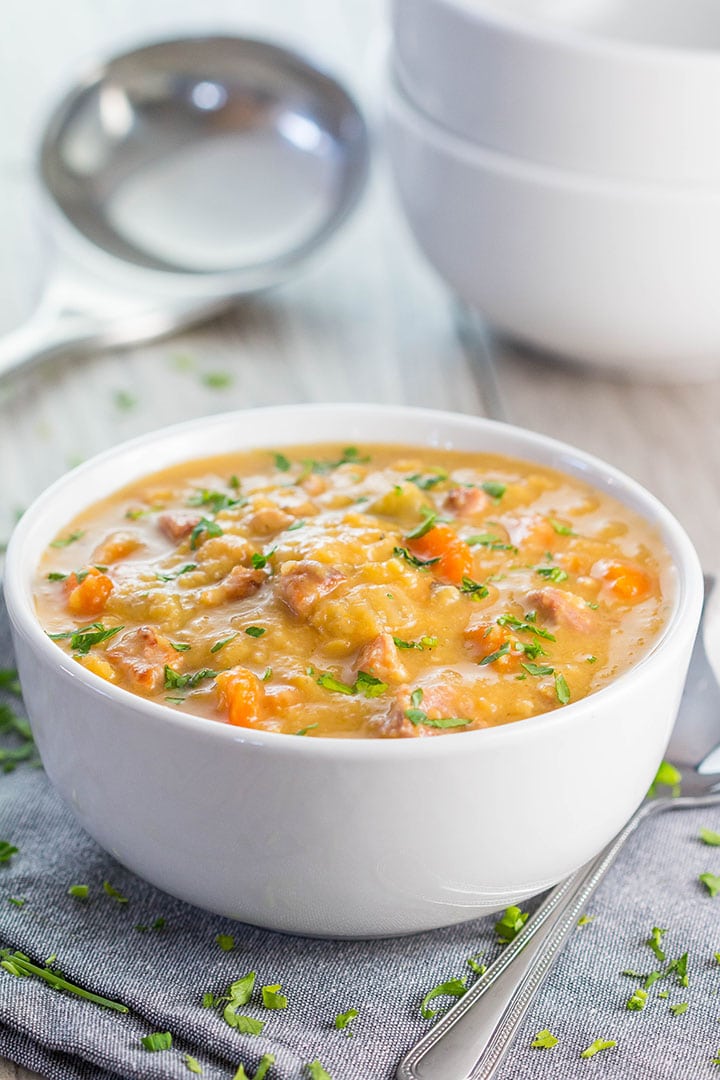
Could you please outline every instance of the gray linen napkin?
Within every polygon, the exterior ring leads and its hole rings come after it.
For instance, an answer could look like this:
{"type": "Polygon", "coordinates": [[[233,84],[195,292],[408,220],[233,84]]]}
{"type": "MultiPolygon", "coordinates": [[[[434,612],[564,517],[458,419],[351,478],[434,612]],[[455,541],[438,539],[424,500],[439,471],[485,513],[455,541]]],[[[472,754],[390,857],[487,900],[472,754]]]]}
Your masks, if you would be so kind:
{"type": "MultiPolygon", "coordinates": [[[[201,1063],[206,1080],[231,1080],[240,1061],[251,1078],[262,1053],[276,1055],[268,1080],[301,1080],[305,1064],[318,1059],[334,1080],[384,1080],[393,1076],[399,1058],[431,1025],[418,1014],[421,996],[440,981],[470,973],[465,959],[481,951],[488,961],[497,955],[492,918],[409,938],[366,942],[327,942],[279,935],[215,917],[163,894],[123,869],[84,833],[38,769],[24,765],[0,777],[0,839],[16,844],[20,851],[0,867],[0,946],[20,950],[39,963],[54,953],[64,976],[85,988],[128,1005],[125,1016],[57,991],[34,978],[18,978],[0,969],[0,1054],[55,1080],[148,1080],[191,1077],[183,1056],[188,1052],[201,1063]],[[202,992],[218,993],[251,969],[258,972],[258,985],[281,982],[290,1004],[285,1011],[268,1011],[252,1003],[242,1011],[267,1023],[259,1036],[241,1035],[226,1025],[217,1009],[202,1008],[202,992]],[[153,1053],[142,1047],[141,1036],[166,1030],[173,1034],[173,1048],[153,1053]],[[352,1038],[334,1028],[334,1016],[351,1008],[359,1009],[352,1038]],[[67,894],[71,884],[88,884],[91,894],[84,902],[67,894]],[[233,935],[235,948],[225,953],[215,941],[217,934],[233,935]],[[107,880],[129,901],[121,904],[102,890],[107,880]],[[165,929],[139,931],[162,916],[165,929]]],[[[700,825],[720,831],[719,811],[667,815],[645,824],[630,843],[589,908],[595,920],[576,930],[534,1005],[499,1076],[501,1080],[702,1080],[720,1075],[712,1060],[720,1049],[720,965],[712,955],[720,949],[720,896],[714,901],[697,880],[702,871],[720,872],[720,848],[705,847],[697,838],[700,825]],[[659,966],[645,942],[653,926],[667,928],[664,942],[669,958],[689,950],[689,988],[683,989],[673,977],[655,985],[643,1012],[628,1012],[626,1003],[638,982],[620,974],[625,967],[647,972],[659,966]],[[585,1061],[579,1053],[597,1038],[617,1040],[617,1046],[585,1061]],[[560,1041],[553,1049],[531,1049],[533,1035],[547,1027],[560,1041]],[[681,1015],[672,1015],[669,1006],[686,1000],[690,1007],[681,1015]]],[[[0,610],[0,669],[13,665],[4,609],[0,610]]],[[[602,763],[611,788],[613,762],[602,763]]]]}

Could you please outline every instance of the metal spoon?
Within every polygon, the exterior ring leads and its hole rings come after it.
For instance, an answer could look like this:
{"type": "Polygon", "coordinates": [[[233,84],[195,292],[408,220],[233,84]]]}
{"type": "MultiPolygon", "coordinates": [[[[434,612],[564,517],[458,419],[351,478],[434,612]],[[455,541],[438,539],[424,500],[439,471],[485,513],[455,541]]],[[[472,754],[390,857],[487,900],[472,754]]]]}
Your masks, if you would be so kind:
{"type": "Polygon", "coordinates": [[[39,149],[38,176],[50,218],[57,257],[41,301],[28,322],[0,342],[0,376],[28,362],[79,347],[106,347],[162,335],[221,310],[235,298],[279,283],[330,237],[349,214],[362,191],[367,172],[368,140],[363,119],[351,97],[336,81],[292,51],[261,41],[230,37],[202,37],[151,44],[110,60],[92,71],[65,97],[49,120],[39,149]]]}

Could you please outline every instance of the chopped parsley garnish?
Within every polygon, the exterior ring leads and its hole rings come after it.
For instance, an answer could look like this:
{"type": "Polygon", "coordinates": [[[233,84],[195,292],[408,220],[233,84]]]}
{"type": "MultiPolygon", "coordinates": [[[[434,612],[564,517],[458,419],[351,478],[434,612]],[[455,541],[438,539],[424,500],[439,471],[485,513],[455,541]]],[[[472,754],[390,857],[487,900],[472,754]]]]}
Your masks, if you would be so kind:
{"type": "Polygon", "coordinates": [[[279,471],[286,472],[290,470],[291,466],[290,460],[282,453],[275,453],[273,456],[275,468],[279,471]]]}
{"type": "Polygon", "coordinates": [[[57,572],[51,572],[47,574],[47,580],[51,582],[57,582],[62,581],[67,579],[69,575],[65,573],[57,572]]]}
{"type": "Polygon", "coordinates": [[[448,479],[448,474],[443,470],[438,470],[429,475],[415,474],[405,477],[406,481],[413,483],[422,490],[430,490],[440,483],[448,479]]]}
{"type": "Polygon", "coordinates": [[[68,894],[74,898],[83,900],[87,898],[89,894],[89,886],[82,884],[73,884],[68,889],[68,894]]]}
{"type": "Polygon", "coordinates": [[[367,698],[373,698],[381,696],[388,688],[388,684],[369,673],[361,670],[357,675],[354,687],[355,692],[363,694],[367,698]]]}
{"type": "Polygon", "coordinates": [[[438,642],[437,637],[423,636],[415,641],[407,641],[393,635],[393,642],[398,649],[408,650],[415,649],[422,651],[426,649],[431,649],[437,646],[438,642]]]}
{"type": "Polygon", "coordinates": [[[250,636],[254,638],[258,638],[264,635],[267,629],[262,627],[256,626],[250,626],[245,629],[245,633],[250,636]]]}
{"type": "Polygon", "coordinates": [[[422,560],[411,554],[406,547],[396,546],[393,549],[393,555],[403,559],[413,566],[418,569],[423,570],[439,562],[441,557],[439,556],[426,560],[422,560]]]}
{"type": "Polygon", "coordinates": [[[200,506],[209,506],[212,513],[216,514],[223,510],[246,505],[248,501],[244,496],[233,497],[225,493],[205,489],[201,489],[193,494],[187,501],[187,505],[195,507],[200,506]]]}
{"type": "Polygon", "coordinates": [[[223,529],[214,521],[203,517],[193,529],[190,535],[190,549],[195,551],[203,540],[212,537],[218,537],[223,535],[223,529]]]}
{"type": "Polygon", "coordinates": [[[531,1047],[536,1048],[550,1049],[554,1047],[558,1044],[559,1040],[547,1028],[538,1032],[534,1037],[531,1043],[531,1047]]]}
{"type": "Polygon", "coordinates": [[[272,676],[272,667],[267,667],[261,677],[261,681],[265,682],[269,680],[272,676]]]}
{"type": "Polygon", "coordinates": [[[710,846],[720,846],[720,833],[715,832],[706,828],[701,827],[699,831],[699,837],[702,841],[704,843],[710,846]]]}
{"type": "Polygon", "coordinates": [[[470,599],[477,601],[486,598],[489,594],[489,590],[486,586],[475,581],[468,577],[463,576],[459,591],[470,596],[470,599]]]}
{"type": "Polygon", "coordinates": [[[626,1008],[631,1011],[641,1011],[644,1009],[647,1002],[648,995],[647,991],[641,988],[637,988],[626,1003],[626,1008]]]}
{"type": "Polygon", "coordinates": [[[17,854],[20,849],[7,841],[0,840],[0,863],[5,863],[9,862],[13,855],[17,854]]]}
{"type": "Polygon", "coordinates": [[[70,993],[99,1005],[121,1013],[128,1013],[128,1008],[122,1004],[92,993],[68,981],[49,968],[47,964],[42,966],[32,963],[26,955],[20,952],[13,952],[9,949],[0,949],[0,966],[11,974],[20,977],[35,976],[40,978],[52,988],[70,993]]]}
{"type": "Polygon", "coordinates": [[[586,1048],[586,1049],[581,1052],[580,1057],[583,1058],[592,1058],[598,1053],[616,1046],[617,1042],[613,1040],[607,1040],[597,1039],[586,1048]]]}
{"type": "Polygon", "coordinates": [[[317,680],[317,684],[327,690],[347,695],[351,695],[355,693],[354,687],[342,682],[329,673],[323,673],[317,680]]]}
{"type": "Polygon", "coordinates": [[[263,1006],[270,1010],[282,1010],[288,1007],[288,998],[280,992],[281,988],[281,983],[263,986],[261,989],[263,1006]]]}
{"type": "Polygon", "coordinates": [[[168,1032],[158,1032],[144,1036],[141,1040],[142,1044],[146,1050],[155,1052],[167,1050],[172,1047],[172,1035],[168,1032]]]}
{"type": "Polygon", "coordinates": [[[432,1019],[444,1010],[429,1009],[429,1003],[436,998],[445,996],[457,998],[463,996],[466,992],[466,977],[451,979],[440,984],[431,989],[423,998],[420,1007],[420,1013],[424,1019],[432,1019]]]}
{"type": "Polygon", "coordinates": [[[438,517],[437,512],[427,507],[423,507],[420,511],[423,519],[421,523],[411,531],[407,533],[405,539],[412,540],[418,539],[426,535],[436,524],[438,517]]]}
{"type": "Polygon", "coordinates": [[[237,638],[238,634],[237,631],[226,638],[217,641],[211,646],[210,651],[213,654],[219,652],[223,647],[237,638]]]}
{"type": "Polygon", "coordinates": [[[646,940],[645,944],[649,946],[658,960],[662,962],[666,960],[666,955],[662,948],[661,942],[663,937],[667,932],[667,930],[659,927],[653,927],[650,938],[646,940]]]}
{"type": "Polygon", "coordinates": [[[185,652],[191,649],[191,645],[187,643],[175,642],[171,642],[170,644],[173,649],[178,652],[185,652]]]}
{"type": "Polygon", "coordinates": [[[313,730],[320,725],[316,722],[315,722],[300,729],[293,734],[299,736],[303,736],[307,735],[309,731],[313,730]]]}
{"type": "Polygon", "coordinates": [[[556,672],[555,675],[555,688],[557,698],[561,705],[567,705],[571,699],[570,691],[566,681],[562,673],[556,672]]]}
{"type": "Polygon", "coordinates": [[[554,566],[552,567],[545,567],[537,568],[536,573],[546,579],[557,583],[562,582],[568,579],[568,575],[565,570],[558,566],[554,566]]]}
{"type": "Polygon", "coordinates": [[[156,578],[162,581],[167,582],[174,580],[178,577],[186,573],[193,571],[198,568],[196,563],[187,563],[176,571],[166,574],[156,573],[156,578]]]}
{"type": "Polygon", "coordinates": [[[485,481],[480,484],[480,486],[485,493],[497,500],[501,499],[507,489],[507,485],[496,481],[485,481]]]}
{"type": "Polygon", "coordinates": [[[405,717],[415,726],[426,726],[443,730],[466,726],[473,723],[473,719],[456,717],[432,719],[420,708],[423,698],[423,692],[422,688],[416,688],[411,695],[411,707],[405,710],[405,717]]]}
{"type": "Polygon", "coordinates": [[[160,511],[164,509],[164,505],[160,504],[155,504],[149,507],[137,508],[128,508],[125,513],[125,517],[130,520],[138,520],[156,512],[160,511]]]}
{"type": "Polygon", "coordinates": [[[253,553],[251,557],[251,564],[254,569],[264,569],[266,566],[270,557],[275,553],[276,548],[274,548],[266,554],[262,554],[257,552],[253,553]]]}
{"type": "Polygon", "coordinates": [[[507,551],[513,553],[518,553],[518,549],[515,545],[504,542],[496,535],[489,533],[484,533],[471,536],[465,539],[465,543],[469,546],[482,546],[494,551],[507,551]]]}
{"type": "Polygon", "coordinates": [[[510,652],[510,642],[506,640],[501,647],[492,653],[486,656],[479,661],[479,666],[485,666],[493,663],[510,652]]]}
{"type": "Polygon", "coordinates": [[[699,880],[707,889],[710,894],[710,896],[714,898],[720,890],[720,876],[708,872],[699,875],[699,880]]]}
{"type": "Polygon", "coordinates": [[[495,931],[498,937],[498,941],[503,944],[508,944],[515,938],[522,928],[529,917],[529,912],[524,912],[518,907],[514,905],[507,907],[502,917],[495,925],[495,931]]]}
{"type": "Polygon", "coordinates": [[[597,657],[593,655],[588,655],[590,656],[586,657],[586,662],[589,663],[593,664],[597,662],[597,657]]]}
{"type": "Polygon", "coordinates": [[[49,546],[53,548],[64,548],[81,539],[85,534],[85,530],[78,530],[73,532],[63,538],[59,538],[51,542],[49,546]]]}
{"type": "Polygon", "coordinates": [[[181,689],[185,688],[194,689],[201,681],[217,677],[217,672],[210,669],[202,669],[192,674],[183,675],[177,672],[166,664],[164,669],[165,681],[164,685],[165,689],[181,689]]]}
{"type": "Polygon", "coordinates": [[[120,893],[109,881],[103,881],[103,889],[106,894],[120,904],[126,904],[129,902],[127,898],[120,893]]]}
{"type": "Polygon", "coordinates": [[[350,1026],[352,1021],[359,1015],[359,1010],[352,1008],[337,1015],[334,1020],[334,1026],[336,1030],[344,1030],[349,1038],[354,1034],[350,1026]]]}
{"type": "Polygon", "coordinates": [[[675,1016],[681,1015],[686,1012],[690,1004],[686,1002],[682,1002],[669,1006],[669,1011],[675,1016]]]}
{"type": "Polygon", "coordinates": [[[95,623],[77,630],[47,635],[53,640],[69,639],[71,648],[80,655],[86,655],[93,646],[108,640],[124,629],[124,625],[106,629],[101,623],[95,623]]]}
{"type": "Polygon", "coordinates": [[[187,1069],[194,1074],[201,1075],[203,1071],[199,1061],[191,1055],[186,1053],[183,1057],[184,1065],[185,1063],[187,1069]]]}
{"type": "Polygon", "coordinates": [[[305,526],[306,522],[305,519],[298,519],[292,524],[287,527],[286,531],[295,531],[305,526]]]}
{"type": "Polygon", "coordinates": [[[215,939],[216,943],[218,944],[222,951],[227,952],[232,951],[235,947],[235,939],[230,935],[218,934],[215,939]]]}
{"type": "Polygon", "coordinates": [[[353,446],[348,446],[343,449],[338,460],[334,461],[321,461],[313,459],[309,459],[303,462],[305,470],[304,476],[309,472],[323,474],[347,464],[364,464],[371,460],[369,455],[361,455],[357,447],[353,446]]]}
{"type": "Polygon", "coordinates": [[[577,535],[570,526],[565,525],[554,519],[549,519],[550,524],[557,535],[566,536],[573,536],[577,535]]]}
{"type": "Polygon", "coordinates": [[[542,627],[537,625],[534,620],[534,613],[527,613],[524,621],[511,614],[506,614],[501,616],[496,620],[498,625],[505,627],[506,626],[519,632],[528,632],[543,639],[555,642],[556,640],[555,636],[542,627]]]}
{"type": "Polygon", "coordinates": [[[530,675],[538,677],[553,675],[554,673],[554,668],[548,665],[546,665],[523,662],[521,665],[524,670],[530,675]]]}

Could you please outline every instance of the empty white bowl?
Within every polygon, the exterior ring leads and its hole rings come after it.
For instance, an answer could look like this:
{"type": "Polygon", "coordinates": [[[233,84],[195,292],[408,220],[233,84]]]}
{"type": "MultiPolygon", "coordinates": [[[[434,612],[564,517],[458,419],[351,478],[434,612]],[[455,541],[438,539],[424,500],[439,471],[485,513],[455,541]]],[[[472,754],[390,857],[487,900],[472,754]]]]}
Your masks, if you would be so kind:
{"type": "Polygon", "coordinates": [[[401,934],[451,924],[502,908],[549,886],[597,853],[623,825],[647,791],[669,738],[699,617],[703,587],[697,556],[679,523],[647,491],[609,466],[553,439],[482,419],[421,409],[335,404],[264,409],[217,416],[153,433],[100,455],[59,480],[25,512],[14,533],[7,555],[5,587],[23,692],[46,773],[85,829],[123,864],[168,892],[210,910],[276,930],[347,937],[401,934]],[[207,455],[321,440],[395,443],[504,453],[553,466],[613,494],[658,527],[673,564],[664,583],[672,602],[668,622],[644,659],[598,692],[553,712],[504,726],[430,739],[369,740],[297,737],[240,728],[174,711],[109,684],[80,665],[48,639],[35,614],[32,585],[40,556],[59,530],[89,504],[153,470],[207,455]]]}
{"type": "Polygon", "coordinates": [[[720,17],[714,0],[412,0],[393,0],[393,27],[399,80],[411,99],[432,118],[472,141],[532,161],[604,176],[675,183],[718,183],[720,179],[720,142],[715,131],[720,110],[720,17]]]}
{"type": "Polygon", "coordinates": [[[608,180],[536,165],[472,144],[431,121],[410,102],[390,76],[386,89],[386,142],[402,205],[419,246],[452,289],[500,330],[545,351],[632,377],[682,381],[712,378],[720,373],[720,307],[717,292],[720,275],[720,187],[667,187],[608,180]]]}

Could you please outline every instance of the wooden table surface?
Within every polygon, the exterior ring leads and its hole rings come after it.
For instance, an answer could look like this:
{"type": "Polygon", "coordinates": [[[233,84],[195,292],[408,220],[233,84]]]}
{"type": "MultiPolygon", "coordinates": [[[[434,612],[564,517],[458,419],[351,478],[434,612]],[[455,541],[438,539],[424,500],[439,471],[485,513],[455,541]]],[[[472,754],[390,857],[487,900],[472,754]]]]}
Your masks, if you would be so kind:
{"type": "MultiPolygon", "coordinates": [[[[178,420],[248,406],[301,401],[361,401],[421,404],[483,415],[489,404],[481,371],[457,343],[449,296],[413,245],[396,203],[379,145],[371,183],[360,210],[331,247],[296,281],[261,298],[248,301],[223,318],[170,341],[51,365],[0,390],[0,540],[10,531],[15,516],[38,492],[73,464],[123,439],[178,420]],[[208,373],[226,376],[221,389],[206,385],[208,373]]],[[[293,41],[322,58],[348,81],[365,106],[371,124],[376,122],[384,32],[382,0],[272,0],[194,2],[190,0],[68,0],[60,6],[44,0],[37,6],[10,0],[10,16],[0,49],[0,88],[14,106],[0,150],[0,332],[10,328],[26,314],[39,290],[47,248],[30,181],[33,135],[47,103],[89,54],[119,49],[128,43],[194,29],[225,28],[293,41]]],[[[720,570],[720,382],[693,386],[632,385],[497,346],[499,386],[511,421],[559,437],[607,459],[651,488],[680,517],[696,544],[706,570],[720,570]]],[[[28,1072],[0,1060],[0,1080],[30,1077],[28,1072]]]]}

